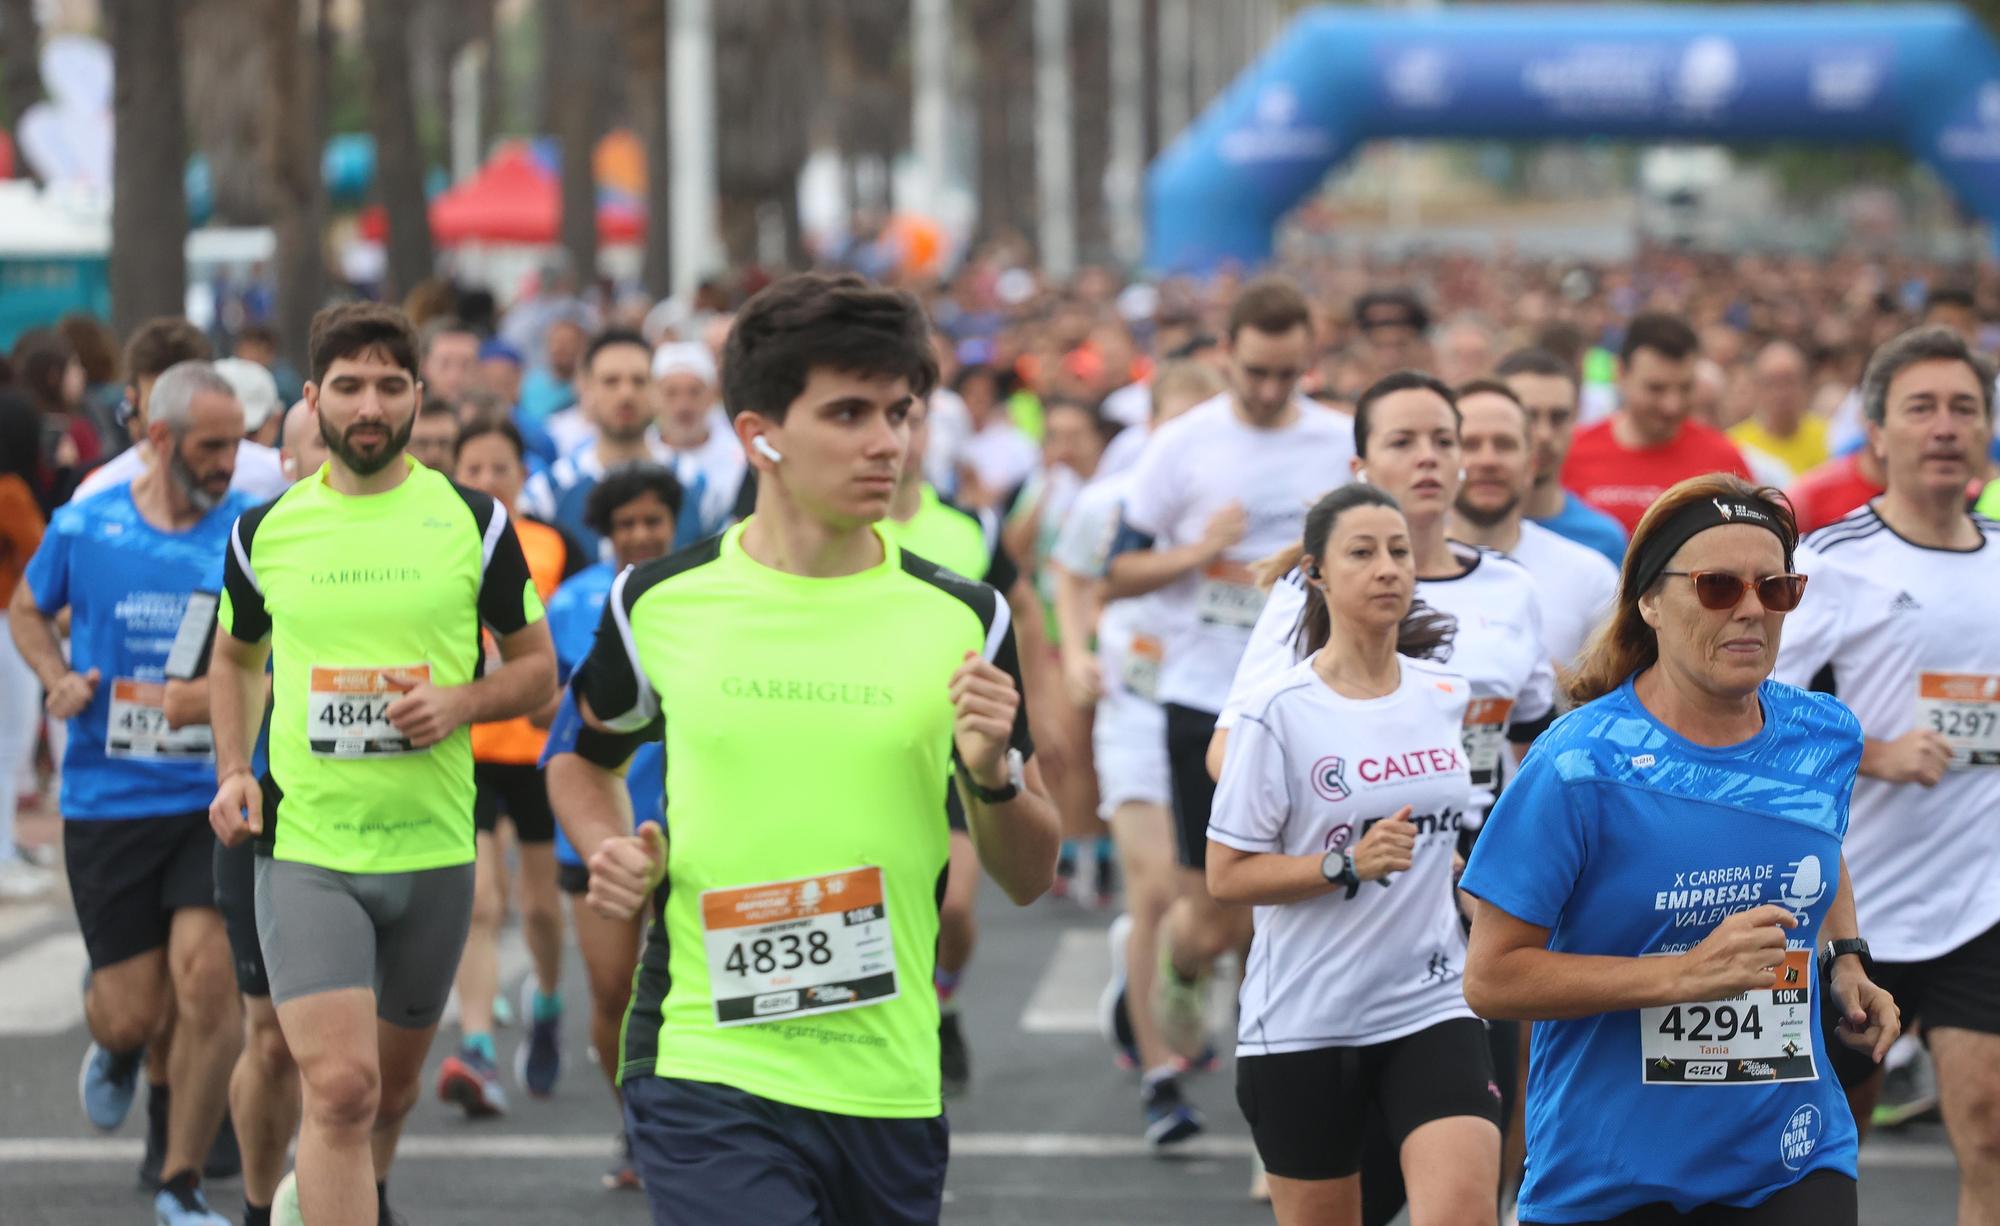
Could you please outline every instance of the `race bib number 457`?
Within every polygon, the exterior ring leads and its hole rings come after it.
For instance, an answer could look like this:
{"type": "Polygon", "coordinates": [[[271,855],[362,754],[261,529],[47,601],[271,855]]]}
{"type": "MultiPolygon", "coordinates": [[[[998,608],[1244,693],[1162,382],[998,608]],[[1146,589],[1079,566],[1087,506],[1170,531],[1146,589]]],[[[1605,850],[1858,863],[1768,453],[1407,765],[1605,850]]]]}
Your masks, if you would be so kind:
{"type": "Polygon", "coordinates": [[[404,694],[431,679],[428,663],[394,667],[311,667],[307,711],[309,749],[316,756],[342,758],[392,756],[418,752],[409,739],[388,720],[388,709],[404,694]]]}
{"type": "Polygon", "coordinates": [[[726,1027],[856,1008],[894,999],[898,994],[895,956],[881,869],[869,866],[808,878],[703,892],[700,901],[711,992],[717,1026],[726,1027]]]}
{"type": "Polygon", "coordinates": [[[1819,1024],[1812,1002],[1812,953],[1805,950],[1790,950],[1777,968],[1771,986],[1726,1000],[1644,1008],[1639,1012],[1644,1081],[1651,1084],[1706,1085],[1807,1081],[1814,1080],[1813,1029],[1819,1024]]]}

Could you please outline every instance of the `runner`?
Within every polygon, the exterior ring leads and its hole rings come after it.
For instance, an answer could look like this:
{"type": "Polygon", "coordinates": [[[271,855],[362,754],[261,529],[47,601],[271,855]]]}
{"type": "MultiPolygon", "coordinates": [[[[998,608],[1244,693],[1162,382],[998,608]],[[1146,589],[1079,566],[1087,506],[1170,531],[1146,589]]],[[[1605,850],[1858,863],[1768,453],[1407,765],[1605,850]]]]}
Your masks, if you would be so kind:
{"type": "Polygon", "coordinates": [[[1457,389],[1464,477],[1454,503],[1450,529],[1452,538],[1511,556],[1535,578],[1541,594],[1543,643],[1556,666],[1571,666],[1615,600],[1618,571],[1600,553],[1525,518],[1522,511],[1532,488],[1531,430],[1526,407],[1507,383],[1496,380],[1478,380],[1457,389]]]}
{"type": "Polygon", "coordinates": [[[1751,452],[1761,453],[1782,464],[1795,479],[1829,459],[1827,421],[1810,412],[1809,366],[1804,353],[1788,341],[1780,340],[1764,345],[1751,365],[1752,415],[1732,427],[1727,433],[1749,461],[1751,452]]]}
{"type": "Polygon", "coordinates": [[[1412,534],[1392,498],[1369,485],[1350,485],[1321,498],[1306,519],[1303,569],[1310,591],[1298,638],[1306,657],[1249,698],[1215,798],[1207,875],[1217,900],[1256,907],[1256,932],[1240,995],[1237,1094],[1268,1176],[1273,1206],[1282,1225],[1360,1220],[1363,1147],[1373,1116],[1383,1118],[1408,1185],[1412,1224],[1493,1224],[1499,1170],[1501,1105],[1484,1028],[1466,1005],[1460,981],[1466,951],[1451,882],[1458,832],[1474,792],[1459,734],[1474,696],[1465,679],[1427,660],[1448,651],[1458,620],[1412,602],[1416,566],[1412,534]]]}
{"type": "MultiPolygon", "coordinates": [[[[146,321],[132,335],[125,346],[124,367],[127,385],[125,419],[135,444],[89,473],[76,489],[72,500],[80,500],[128,483],[140,476],[151,465],[148,423],[152,393],[159,377],[174,365],[187,361],[207,361],[213,354],[207,338],[188,321],[177,316],[162,316],[146,321]]],[[[255,499],[270,498],[283,489],[285,483],[276,450],[245,439],[240,440],[231,488],[255,499]]]]}
{"type": "Polygon", "coordinates": [[[316,473],[328,458],[329,451],[319,431],[316,414],[308,402],[300,400],[288,409],[281,433],[281,463],[287,482],[294,482],[316,473]]]}
{"type": "Polygon", "coordinates": [[[1607,418],[1578,433],[1560,472],[1563,484],[1592,506],[1616,518],[1628,532],[1666,488],[1686,478],[1719,470],[1749,479],[1750,471],[1736,447],[1714,427],[1692,416],[1700,341],[1693,330],[1678,317],[1650,311],[1634,316],[1626,326],[1619,351],[1618,408],[1607,418]]]}
{"type": "MultiPolygon", "coordinates": [[[[559,678],[564,685],[590,652],[612,584],[621,570],[667,556],[684,492],[669,471],[646,463],[615,470],[594,488],[585,509],[593,530],[613,545],[614,562],[593,564],[563,583],[549,603],[548,618],[557,655],[559,678]]],[[[592,997],[591,1046],[617,1101],[619,1035],[630,999],[642,935],[641,918],[609,919],[587,906],[587,855],[596,852],[594,843],[579,853],[559,823],[555,848],[561,889],[569,897],[571,922],[588,976],[592,997]]],[[[542,758],[558,823],[563,819],[566,772],[578,769],[575,753],[582,726],[568,691],[551,729],[542,758]]],[[[626,773],[629,802],[637,821],[664,821],[663,760],[658,743],[647,743],[635,753],[626,773]]],[[[609,1190],[640,1188],[629,1139],[622,1129],[622,1108],[618,1155],[602,1180],[609,1190]]]]}
{"type": "MultiPolygon", "coordinates": [[[[515,1055],[515,1079],[535,1097],[549,1097],[560,1074],[562,915],[553,842],[555,825],[539,760],[558,696],[553,693],[541,710],[503,722],[474,724],[471,734],[477,792],[474,809],[477,855],[472,920],[456,978],[461,1038],[458,1051],[441,1062],[437,1085],[439,1100],[461,1107],[469,1118],[503,1115],[508,1107],[493,1040],[494,1006],[499,989],[499,941],[507,907],[508,869],[497,826],[503,812],[515,831],[522,930],[533,972],[524,983],[520,1017],[528,1032],[515,1055]]],[[[517,504],[525,475],[526,445],[510,421],[472,423],[457,438],[451,469],[464,487],[489,496],[506,512],[520,542],[538,597],[545,601],[588,562],[581,548],[557,528],[518,516],[517,504]]]]}
{"type": "Polygon", "coordinates": [[[1527,1178],[1517,1207],[1523,1223],[1726,1221],[1782,1226],[1856,1223],[1855,1139],[1813,1010],[1815,996],[1831,995],[1845,1041],[1879,1059],[1897,1037],[1896,1004],[1869,980],[1841,850],[1849,796],[1862,748],[1855,717],[1833,700],[1768,681],[1785,619],[1807,590],[1791,568],[1796,533],[1780,495],[1724,473],[1679,483],[1641,519],[1623,572],[1618,608],[1571,679],[1570,696],[1580,704],[1542,740],[1490,817],[1461,884],[1477,900],[1464,986],[1466,998],[1481,1015],[1536,1021],[1529,1085],[1527,1178]]]}
{"type": "Polygon", "coordinates": [[[718,400],[715,362],[705,344],[681,342],[660,345],[652,354],[652,376],[658,391],[657,433],[660,439],[685,464],[678,470],[692,482],[685,487],[688,513],[677,518],[678,544],[689,544],[722,531],[729,523],[748,468],[744,453],[718,400]]]}
{"type": "Polygon", "coordinates": [[[592,555],[601,556],[602,540],[589,530],[584,513],[590,489],[612,469],[629,463],[650,462],[681,472],[671,451],[652,433],[653,419],[650,368],[652,349],[637,332],[610,328],[593,339],[585,352],[580,379],[580,414],[591,426],[595,436],[525,483],[522,508],[545,522],[562,528],[580,541],[592,555]]]}
{"type": "MultiPolygon", "coordinates": [[[[908,410],[909,437],[892,507],[880,527],[899,547],[962,576],[988,584],[1006,597],[1020,641],[1031,651],[1042,651],[1041,608],[1037,595],[1002,543],[1000,517],[994,512],[970,513],[942,500],[926,479],[930,410],[927,400],[918,400],[908,410]]],[[[939,940],[934,978],[940,1010],[940,1063],[943,1092],[949,1097],[964,1093],[970,1082],[970,1059],[955,996],[977,946],[976,902],[980,868],[962,803],[954,790],[946,790],[945,807],[951,835],[945,894],[939,909],[939,940]]]]}
{"type": "Polygon", "coordinates": [[[461,428],[457,412],[452,402],[432,396],[424,401],[414,422],[409,447],[409,454],[420,463],[449,477],[453,475],[454,458],[461,428]]]}
{"type": "MultiPolygon", "coordinates": [[[[1959,1221],[2000,1220],[2000,902],[1991,885],[2000,868],[2000,834],[1992,819],[2000,804],[2000,638],[1982,594],[2000,591],[2000,524],[1966,512],[1965,490],[1982,468],[1992,432],[1992,371],[1952,331],[1928,328],[1904,334],[1876,351],[1861,384],[1870,448],[1882,463],[1888,486],[1883,496],[1809,538],[1825,566],[1893,592],[1886,625],[1875,627],[1847,668],[1836,662],[1829,682],[1856,713],[1867,738],[1847,843],[1857,907],[1877,961],[1871,975],[1901,1003],[1905,1024],[1919,1024],[1936,1068],[1940,1107],[1960,1169],[1959,1221]]],[[[1857,1057],[1836,1051],[1833,1058],[1858,1120],[1869,1120],[1881,1085],[1879,1069],[1857,1057]]]]}
{"type": "Polygon", "coordinates": [[[418,1079],[463,946],[472,900],[474,783],[468,725],[520,715],[545,703],[553,684],[552,654],[526,562],[503,508],[410,461],[404,451],[420,398],[414,334],[401,312],[371,304],[342,304],[314,317],[308,397],[332,456],[321,473],[239,519],[230,536],[211,678],[219,784],[208,817],[218,836],[233,847],[256,836],[255,894],[259,936],[280,1026],[301,1071],[303,1114],[297,1166],[300,1207],[314,1226],[373,1224],[386,1198],[386,1172],[369,1154],[391,1146],[419,1092],[418,1079]],[[270,771],[260,785],[249,764],[266,656],[274,661],[270,771]],[[480,624],[495,632],[502,663],[481,675],[480,624]]]}
{"type": "Polygon", "coordinates": [[[1524,504],[1524,515],[1541,526],[1601,553],[1616,567],[1623,559],[1626,531],[1617,520],[1592,507],[1563,487],[1562,471],[1574,439],[1579,410],[1580,386],[1576,370],[1546,350],[1528,349],[1509,354],[1496,368],[1496,377],[1505,382],[1528,412],[1534,452],[1533,484],[1524,504]]]}
{"type": "Polygon", "coordinates": [[[15,820],[21,795],[34,796],[34,761],[43,709],[40,681],[16,648],[4,624],[13,593],[28,562],[39,547],[46,524],[36,495],[42,430],[40,415],[27,400],[0,392],[0,902],[36,899],[56,886],[56,875],[31,862],[17,850],[15,820]]]}
{"type": "Polygon", "coordinates": [[[1125,500],[1121,528],[1109,566],[1107,594],[1115,599],[1159,591],[1166,642],[1158,691],[1164,710],[1182,887],[1162,938],[1161,1000],[1170,1041],[1186,1056],[1198,1056],[1203,1049],[1202,983],[1215,957],[1248,941],[1248,913],[1221,907],[1209,897],[1202,871],[1214,784],[1202,766],[1202,757],[1262,600],[1246,565],[1299,538],[1305,509],[1327,488],[1346,482],[1354,450],[1350,421],[1298,395],[1297,386],[1309,363],[1313,335],[1309,305],[1294,284],[1268,277],[1246,285],[1231,307],[1228,329],[1231,392],[1213,398],[1161,429],[1148,444],[1125,500]]]}
{"type": "Polygon", "coordinates": [[[211,837],[199,809],[213,779],[213,743],[208,727],[168,730],[162,706],[166,659],[195,580],[225,544],[229,525],[249,501],[229,491],[244,419],[230,384],[203,361],[170,366],[149,388],[145,453],[156,458],[138,479],[60,509],[13,595],[9,620],[16,644],[42,683],[50,717],[69,721],[70,736],[63,762],[64,847],[74,903],[90,961],[84,1012],[94,1041],[79,1078],[85,1113],[97,1128],[118,1129],[129,1111],[148,1043],[165,1049],[165,1075],[149,1093],[149,1132],[161,1132],[161,1185],[153,1200],[156,1220],[166,1226],[227,1226],[207,1207],[200,1170],[225,1114],[229,1072],[242,1034],[229,977],[227,939],[214,904],[211,837]],[[66,664],[53,623],[64,607],[70,608],[70,660],[66,664]]]}
{"type": "MultiPolygon", "coordinates": [[[[1101,474],[1076,496],[1051,555],[1067,692],[1078,705],[1094,705],[1093,759],[1098,781],[1099,817],[1109,825],[1119,858],[1126,911],[1108,929],[1113,971],[1100,1003],[1101,1022],[1123,1068],[1140,1072],[1140,1105],[1144,1135],[1153,1146],[1172,1146],[1200,1134],[1204,1126],[1201,1114],[1185,1101],[1178,1079],[1184,1062],[1168,1044],[1151,1007],[1129,1008],[1129,1001],[1151,1002],[1156,984],[1160,927],[1177,893],[1177,861],[1165,743],[1165,716],[1156,698],[1162,652],[1157,594],[1103,603],[1101,589],[1109,551],[1132,480],[1130,468],[1108,476],[1101,474]]],[[[1165,365],[1154,376],[1150,399],[1153,421],[1131,430],[1148,433],[1220,392],[1222,380],[1206,365],[1184,361],[1165,365]]]]}
{"type": "Polygon", "coordinates": [[[847,277],[806,276],[783,280],[754,297],[734,323],[723,366],[724,397],[759,475],[755,515],[718,538],[620,577],[592,652],[571,682],[585,720],[618,730],[565,793],[565,820],[583,846],[606,835],[591,861],[590,901],[607,915],[654,914],[626,1025],[621,1079],[629,1128],[656,1222],[935,1222],[941,1210],[947,1143],[940,1109],[934,964],[938,885],[948,862],[948,832],[940,815],[954,762],[979,860],[1018,905],[1040,896],[1053,876],[1058,824],[1031,762],[1008,609],[999,594],[904,553],[872,525],[889,511],[907,439],[906,411],[934,380],[925,319],[915,299],[847,277]],[[621,758],[650,731],[666,737],[672,837],[623,835],[623,786],[603,764],[621,758]],[[772,747],[783,746],[785,770],[770,769],[772,747]]]}

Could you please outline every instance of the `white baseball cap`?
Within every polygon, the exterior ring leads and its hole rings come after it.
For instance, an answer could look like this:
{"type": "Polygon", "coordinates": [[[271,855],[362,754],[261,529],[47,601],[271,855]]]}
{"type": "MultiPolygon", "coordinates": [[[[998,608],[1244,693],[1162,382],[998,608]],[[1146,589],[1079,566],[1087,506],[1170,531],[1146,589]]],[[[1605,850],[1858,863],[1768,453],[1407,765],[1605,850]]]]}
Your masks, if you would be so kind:
{"type": "Polygon", "coordinates": [[[257,431],[282,407],[274,376],[263,366],[247,359],[231,357],[213,361],[213,369],[231,385],[244,410],[246,435],[257,431]]]}
{"type": "Polygon", "coordinates": [[[694,342],[670,342],[660,345],[654,352],[652,363],[652,375],[657,380],[676,373],[693,374],[710,386],[717,385],[718,377],[715,363],[706,345],[694,342]]]}

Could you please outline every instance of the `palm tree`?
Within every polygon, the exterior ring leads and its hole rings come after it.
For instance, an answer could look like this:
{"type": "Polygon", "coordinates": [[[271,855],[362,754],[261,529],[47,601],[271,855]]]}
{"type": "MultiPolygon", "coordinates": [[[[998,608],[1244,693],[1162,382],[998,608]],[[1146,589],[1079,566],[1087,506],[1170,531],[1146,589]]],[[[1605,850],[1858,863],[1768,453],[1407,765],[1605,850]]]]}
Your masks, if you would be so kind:
{"type": "MultiPolygon", "coordinates": [[[[418,140],[410,54],[412,19],[418,0],[363,0],[364,51],[370,70],[368,113],[376,144],[379,186],[388,221],[387,277],[390,293],[401,295],[433,275],[434,258],[423,185],[424,163],[418,140]]],[[[142,5],[145,0],[127,0],[142,5]]]]}
{"type": "Polygon", "coordinates": [[[114,70],[114,188],[110,274],[114,329],[127,334],[149,317],[183,312],[186,280],[184,245],[188,225],[183,183],[186,149],[181,72],[181,0],[106,0],[105,14],[111,35],[114,70]]]}
{"type": "Polygon", "coordinates": [[[325,139],[325,89],[333,36],[330,17],[331,0],[306,0],[316,13],[309,32],[301,29],[301,0],[264,0],[263,25],[269,104],[262,129],[262,161],[276,240],[276,326],[281,352],[296,368],[306,369],[309,321],[326,296],[323,238],[328,203],[318,162],[325,139]]]}
{"type": "MultiPolygon", "coordinates": [[[[29,108],[41,100],[43,89],[38,66],[39,40],[34,0],[0,0],[0,73],[5,73],[5,106],[8,128],[17,138],[22,117],[29,108]]],[[[33,174],[24,159],[20,159],[18,173],[33,174]]]]}

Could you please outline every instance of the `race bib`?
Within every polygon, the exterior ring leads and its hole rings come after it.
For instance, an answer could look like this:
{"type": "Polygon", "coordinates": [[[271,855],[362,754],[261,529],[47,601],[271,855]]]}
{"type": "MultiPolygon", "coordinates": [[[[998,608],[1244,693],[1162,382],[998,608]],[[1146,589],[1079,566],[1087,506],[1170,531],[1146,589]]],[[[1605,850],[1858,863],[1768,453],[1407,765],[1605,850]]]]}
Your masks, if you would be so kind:
{"type": "Polygon", "coordinates": [[[1462,740],[1474,788],[1497,792],[1500,782],[1500,767],[1513,701],[1505,698],[1473,698],[1468,706],[1462,730],[1462,740]]]}
{"type": "Polygon", "coordinates": [[[894,949],[880,867],[863,867],[816,877],[704,892],[700,900],[713,1004],[717,1026],[726,1027],[851,1009],[896,999],[898,989],[894,949]]]}
{"type": "Polygon", "coordinates": [[[190,725],[177,730],[170,729],[164,710],[164,683],[120,678],[113,680],[107,727],[106,750],[108,758],[131,760],[174,761],[212,761],[214,754],[212,731],[208,724],[190,725]]]}
{"type": "Polygon", "coordinates": [[[1254,628],[1266,602],[1266,593],[1255,584],[1248,568],[1244,565],[1219,559],[1208,566],[1202,573],[1197,600],[1197,616],[1203,624],[1246,630],[1254,628]]]}
{"type": "Polygon", "coordinates": [[[1940,733],[1953,748],[1952,769],[2000,766],[2000,675],[1984,674],[1922,672],[1918,678],[1918,725],[1940,733]]]}
{"type": "Polygon", "coordinates": [[[411,754],[420,751],[388,720],[387,711],[405,693],[431,679],[428,663],[386,668],[311,667],[307,712],[309,749],[316,756],[347,759],[411,754]]]}
{"type": "Polygon", "coordinates": [[[1771,986],[1722,1001],[1646,1008],[1639,1012],[1644,1082],[1651,1084],[1708,1085],[1810,1081],[1816,1077],[1812,1037],[1818,1021],[1812,1002],[1813,957],[1810,950],[1789,950],[1778,967],[1771,986]]]}
{"type": "Polygon", "coordinates": [[[1160,639],[1145,634],[1137,634],[1132,637],[1120,676],[1127,689],[1136,695],[1149,701],[1157,701],[1160,674],[1164,657],[1164,645],[1160,639]]]}

